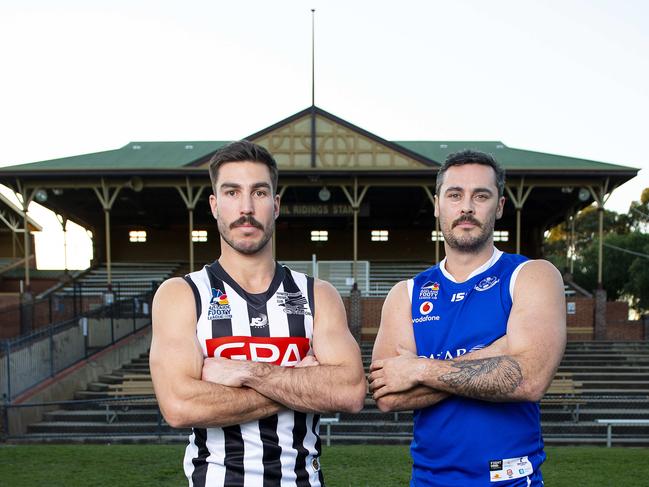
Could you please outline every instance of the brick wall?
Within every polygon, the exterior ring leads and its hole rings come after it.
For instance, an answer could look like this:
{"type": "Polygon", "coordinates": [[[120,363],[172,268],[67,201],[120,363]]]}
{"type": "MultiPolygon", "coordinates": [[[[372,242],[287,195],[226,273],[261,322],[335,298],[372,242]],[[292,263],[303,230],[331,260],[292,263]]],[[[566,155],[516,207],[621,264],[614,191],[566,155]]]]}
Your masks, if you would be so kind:
{"type": "MultiPolygon", "coordinates": [[[[628,304],[624,302],[608,302],[606,314],[607,329],[606,340],[638,340],[649,339],[649,337],[645,337],[644,326],[641,321],[628,321],[628,304]]],[[[568,341],[575,341],[594,340],[594,298],[566,298],[566,303],[574,303],[575,314],[567,314],[568,341]]],[[[384,298],[366,297],[362,299],[362,341],[373,341],[378,330],[384,298]]],[[[349,298],[344,296],[343,301],[349,318],[349,298]]]]}

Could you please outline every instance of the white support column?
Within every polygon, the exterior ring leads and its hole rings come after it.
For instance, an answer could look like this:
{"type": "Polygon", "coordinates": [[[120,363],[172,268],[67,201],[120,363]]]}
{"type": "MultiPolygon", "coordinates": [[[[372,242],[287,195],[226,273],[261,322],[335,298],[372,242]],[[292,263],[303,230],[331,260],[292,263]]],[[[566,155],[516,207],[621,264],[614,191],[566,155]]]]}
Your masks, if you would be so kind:
{"type": "Polygon", "coordinates": [[[194,272],[194,244],[192,235],[194,227],[193,220],[193,212],[204,190],[207,186],[203,185],[196,188],[190,185],[189,177],[185,177],[185,188],[178,186],[175,186],[186,205],[188,212],[189,242],[189,272],[194,272]]]}
{"type": "Polygon", "coordinates": [[[589,186],[588,188],[597,205],[598,215],[598,233],[599,237],[598,248],[598,289],[603,289],[603,229],[605,205],[614,190],[618,186],[614,186],[609,190],[610,181],[608,177],[604,182],[604,183],[597,187],[589,186]]]}
{"type": "Polygon", "coordinates": [[[99,186],[92,187],[104,211],[105,221],[105,236],[106,254],[107,276],[107,285],[109,289],[112,287],[111,250],[110,227],[110,212],[115,201],[118,195],[121,190],[121,186],[110,188],[102,177],[99,186]]]}
{"type": "MultiPolygon", "coordinates": [[[[277,255],[276,246],[276,227],[272,235],[272,249],[273,259],[276,259],[276,253],[277,255]]],[[[281,214],[281,200],[285,192],[289,185],[285,185],[280,188],[279,187],[278,195],[280,198],[280,216],[281,214]]]]}
{"type": "Polygon", "coordinates": [[[28,208],[33,199],[38,188],[29,188],[22,184],[21,180],[17,180],[18,193],[20,196],[23,220],[24,244],[24,281],[25,285],[24,289],[25,293],[30,293],[30,236],[28,220],[28,208]]]}
{"type": "MultiPolygon", "coordinates": [[[[435,263],[439,263],[440,259],[440,239],[439,241],[440,230],[439,219],[435,216],[435,233],[436,237],[434,242],[435,244],[435,263]]],[[[426,186],[422,186],[430,201],[434,210],[435,204],[435,199],[433,194],[431,190],[426,186]]]]}
{"type": "Polygon", "coordinates": [[[509,186],[506,186],[507,192],[515,207],[516,213],[516,253],[520,255],[521,249],[521,215],[522,209],[531,192],[534,187],[532,184],[525,189],[524,182],[525,177],[522,177],[516,189],[516,195],[509,186]]]}
{"type": "Polygon", "coordinates": [[[355,284],[357,281],[357,272],[358,250],[358,215],[362,201],[367,192],[370,187],[369,185],[360,189],[358,185],[358,178],[354,176],[353,189],[353,197],[345,186],[341,186],[341,188],[348,199],[353,211],[353,277],[355,284]],[[360,190],[360,196],[359,193],[359,188],[360,190]]]}

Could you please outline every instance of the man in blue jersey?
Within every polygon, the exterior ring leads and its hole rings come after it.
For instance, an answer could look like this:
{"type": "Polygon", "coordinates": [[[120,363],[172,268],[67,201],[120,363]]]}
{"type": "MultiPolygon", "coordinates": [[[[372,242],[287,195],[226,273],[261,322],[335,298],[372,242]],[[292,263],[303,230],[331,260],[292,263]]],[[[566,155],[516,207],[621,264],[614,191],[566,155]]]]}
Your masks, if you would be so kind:
{"type": "Polygon", "coordinates": [[[502,486],[543,486],[540,467],[545,459],[538,403],[549,385],[562,357],[566,341],[563,283],[558,270],[545,260],[529,260],[523,256],[503,253],[493,246],[494,223],[502,216],[504,205],[504,171],[491,156],[476,151],[463,151],[449,156],[439,171],[436,184],[435,213],[443,232],[446,257],[438,264],[409,280],[398,283],[390,292],[383,306],[381,324],[374,348],[369,387],[382,411],[415,410],[413,441],[411,447],[413,462],[411,486],[502,486]]]}

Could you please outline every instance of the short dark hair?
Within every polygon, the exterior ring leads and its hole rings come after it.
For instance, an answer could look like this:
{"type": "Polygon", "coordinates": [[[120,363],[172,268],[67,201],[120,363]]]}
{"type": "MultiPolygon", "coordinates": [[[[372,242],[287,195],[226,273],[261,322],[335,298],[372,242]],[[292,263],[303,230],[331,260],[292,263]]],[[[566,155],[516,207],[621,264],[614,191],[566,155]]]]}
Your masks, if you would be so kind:
{"type": "Polygon", "coordinates": [[[463,150],[451,154],[447,157],[444,163],[440,168],[437,174],[436,183],[436,192],[438,195],[446,172],[450,167],[468,164],[477,164],[491,167],[495,173],[495,180],[499,197],[503,196],[505,184],[505,169],[489,154],[473,150],[463,150]]]}
{"type": "Polygon", "coordinates": [[[247,140],[240,140],[228,144],[218,149],[213,155],[209,163],[209,171],[213,189],[215,193],[219,169],[222,164],[230,162],[242,162],[247,161],[265,164],[269,169],[273,194],[277,194],[278,172],[277,164],[275,160],[268,150],[261,146],[247,140]]]}

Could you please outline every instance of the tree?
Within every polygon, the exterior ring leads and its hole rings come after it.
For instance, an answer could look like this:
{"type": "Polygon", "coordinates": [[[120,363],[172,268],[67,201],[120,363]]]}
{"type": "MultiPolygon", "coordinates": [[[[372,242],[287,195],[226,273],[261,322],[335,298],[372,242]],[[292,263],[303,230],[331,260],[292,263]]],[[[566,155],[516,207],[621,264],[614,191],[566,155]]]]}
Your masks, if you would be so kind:
{"type": "MultiPolygon", "coordinates": [[[[607,292],[609,299],[627,299],[635,309],[641,312],[649,310],[649,233],[649,188],[644,188],[639,201],[631,203],[628,214],[620,214],[608,210],[604,210],[604,247],[602,267],[603,285],[607,292]]],[[[597,285],[598,253],[599,245],[599,216],[596,206],[590,206],[579,212],[575,219],[574,243],[570,249],[570,228],[566,222],[550,230],[544,244],[545,257],[565,272],[568,264],[567,256],[572,255],[574,268],[573,277],[575,282],[586,289],[595,289],[597,285]]]]}

